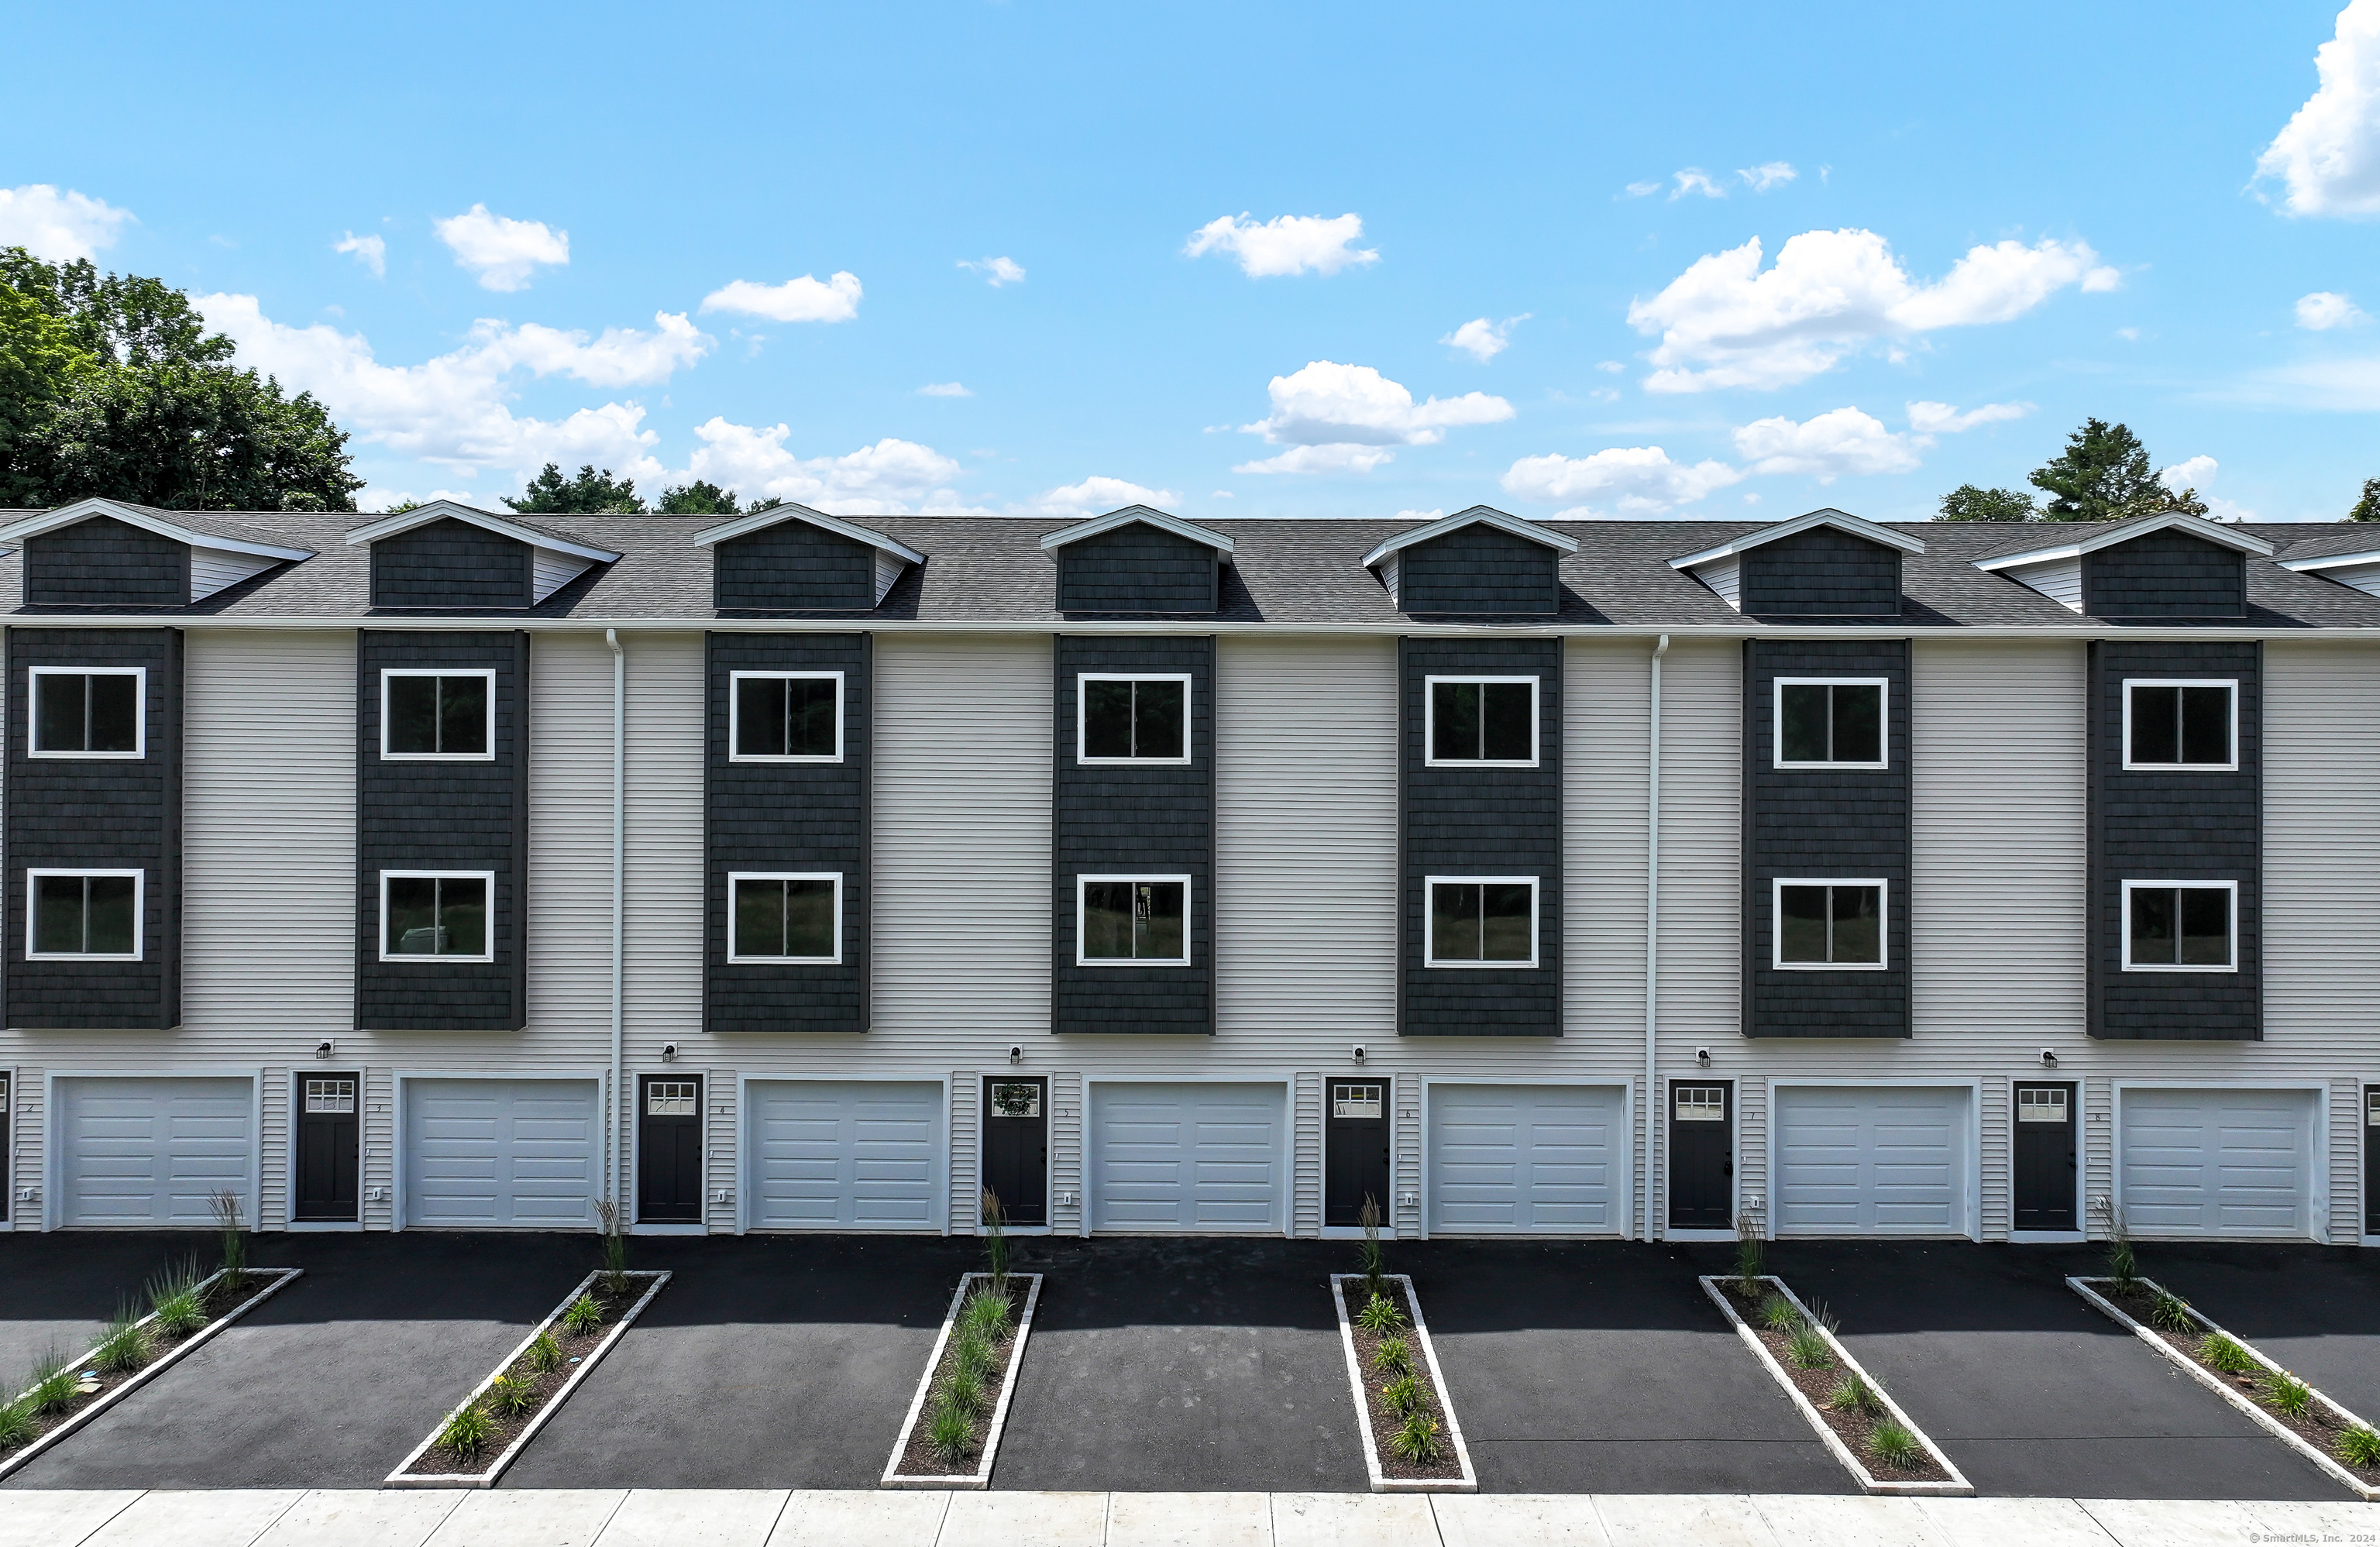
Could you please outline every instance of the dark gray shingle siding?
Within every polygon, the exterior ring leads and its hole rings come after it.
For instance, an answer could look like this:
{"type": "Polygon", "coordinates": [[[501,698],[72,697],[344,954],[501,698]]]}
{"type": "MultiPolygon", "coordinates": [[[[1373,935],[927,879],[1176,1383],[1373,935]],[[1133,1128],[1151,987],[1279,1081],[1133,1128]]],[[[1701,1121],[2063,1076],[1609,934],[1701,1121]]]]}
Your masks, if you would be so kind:
{"type": "Polygon", "coordinates": [[[1821,526],[1752,550],[1742,555],[1739,598],[1742,612],[1755,616],[1899,616],[1901,611],[1901,552],[1833,527],[1821,526]]]}
{"type": "Polygon", "coordinates": [[[2084,613],[2095,618],[2129,618],[2238,620],[2245,614],[2244,555],[2238,550],[2168,528],[2084,555],[2082,562],[2084,613]]]}
{"type": "Polygon", "coordinates": [[[1220,555],[1213,548],[1138,521],[1108,532],[1065,544],[1051,552],[1057,567],[1057,606],[1062,611],[1091,613],[1209,613],[1219,609],[1220,555]]]}
{"type": "Polygon", "coordinates": [[[370,544],[372,603],[377,608],[463,610],[517,610],[529,607],[533,597],[533,550],[529,545],[449,516],[370,544]]]}
{"type": "Polygon", "coordinates": [[[29,605],[108,610],[180,607],[188,602],[190,586],[189,549],[186,544],[102,515],[27,540],[24,550],[26,599],[29,605]]]}
{"type": "Polygon", "coordinates": [[[719,611],[867,611],[874,607],[874,547],[861,544],[795,517],[712,546],[714,603],[719,611]]]}
{"type": "Polygon", "coordinates": [[[1553,615],[1560,612],[1560,550],[1483,522],[1475,522],[1434,539],[1406,547],[1399,552],[1399,607],[1408,615],[1553,615]]]}

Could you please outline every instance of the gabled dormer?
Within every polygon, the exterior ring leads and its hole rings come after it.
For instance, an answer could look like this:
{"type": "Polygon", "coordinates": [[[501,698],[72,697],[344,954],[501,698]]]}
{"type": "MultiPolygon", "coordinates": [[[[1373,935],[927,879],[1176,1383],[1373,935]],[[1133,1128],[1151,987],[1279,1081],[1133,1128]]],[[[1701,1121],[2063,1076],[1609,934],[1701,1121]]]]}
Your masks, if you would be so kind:
{"type": "Polygon", "coordinates": [[[540,604],[593,567],[616,562],[622,555],[557,531],[441,500],[367,524],[346,534],[349,546],[369,546],[371,568],[370,603],[373,607],[480,611],[523,610],[540,604]]]}
{"type": "Polygon", "coordinates": [[[2104,526],[2094,526],[2048,540],[2034,539],[1974,562],[1977,568],[2011,578],[2083,615],[2105,618],[2238,618],[2245,616],[2245,564],[2248,555],[2271,556],[2272,545],[2233,527],[2180,513],[2171,512],[2104,526]]]}
{"type": "Polygon", "coordinates": [[[2380,532],[2366,529],[2293,543],[2277,562],[2281,568],[2296,573],[2314,575],[2380,597],[2380,532]]]}
{"type": "Polygon", "coordinates": [[[1220,610],[1221,569],[1232,562],[1232,538],[1143,505],[1132,505],[1044,535],[1039,545],[1057,565],[1056,605],[1060,611],[1104,613],[1210,613],[1220,610]]]}
{"type": "Polygon", "coordinates": [[[1560,611],[1560,561],[1579,547],[1573,538],[1481,504],[1401,534],[1379,544],[1362,562],[1378,577],[1398,610],[1409,614],[1551,615],[1560,611]]]}
{"type": "Polygon", "coordinates": [[[714,610],[722,611],[865,611],[878,607],[908,567],[925,562],[925,555],[890,537],[801,505],[788,503],[756,512],[696,534],[694,543],[712,549],[714,610]]]}
{"type": "Polygon", "coordinates": [[[1925,552],[1922,540],[1828,507],[1670,561],[1673,568],[1694,576],[1736,610],[1753,616],[1899,616],[1901,609],[1903,555],[1925,552]]]}
{"type": "Polygon", "coordinates": [[[200,513],[166,512],[110,500],[88,499],[0,526],[0,543],[22,548],[23,603],[28,606],[71,606],[110,610],[175,607],[195,603],[277,565],[312,558],[315,550],[287,544],[269,535],[200,513]]]}

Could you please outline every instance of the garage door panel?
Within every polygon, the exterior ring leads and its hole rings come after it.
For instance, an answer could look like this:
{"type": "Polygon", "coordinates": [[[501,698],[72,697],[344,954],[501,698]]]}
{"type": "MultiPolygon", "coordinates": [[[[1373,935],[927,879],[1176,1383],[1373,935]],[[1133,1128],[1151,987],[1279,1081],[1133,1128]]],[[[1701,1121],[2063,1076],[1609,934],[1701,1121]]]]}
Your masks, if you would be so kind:
{"type": "Polygon", "coordinates": [[[2312,1235],[2315,1093],[2293,1091],[2139,1089],[2120,1093],[2120,1183],[2126,1224],[2136,1231],[2163,1235],[2307,1238],[2312,1235]]]}
{"type": "Polygon", "coordinates": [[[1779,1234],[1832,1235],[1866,1234],[1964,1235],[1969,1232],[1970,1181],[1967,1112],[1971,1094],[1962,1088],[1783,1087],[1776,1094],[1776,1165],[1774,1217],[1779,1234]]]}
{"type": "Polygon", "coordinates": [[[930,1229],[940,1227],[939,1166],[944,1096],[940,1082],[757,1081],[747,1083],[749,1226],[764,1229],[930,1229]]]}
{"type": "Polygon", "coordinates": [[[1624,1129],[1625,1092],[1618,1086],[1433,1085],[1429,1097],[1429,1228],[1436,1233],[1501,1233],[1535,1230],[1578,1233],[1616,1232],[1620,1216],[1614,1181],[1624,1129]]]}
{"type": "Polygon", "coordinates": [[[577,1228],[591,1223],[599,1185],[600,1088],[595,1081],[439,1078],[405,1081],[405,1215],[407,1227],[577,1228]]]}
{"type": "Polygon", "coordinates": [[[1286,1102],[1280,1086],[1174,1082],[1092,1086],[1089,1184],[1093,1230],[1278,1233],[1284,1222],[1286,1102]]]}
{"type": "Polygon", "coordinates": [[[55,1084],[60,1167],[59,1222],[64,1227],[212,1226],[213,1194],[226,1189],[239,1196],[245,1218],[254,1221],[254,1087],[247,1077],[65,1077],[55,1084]]]}

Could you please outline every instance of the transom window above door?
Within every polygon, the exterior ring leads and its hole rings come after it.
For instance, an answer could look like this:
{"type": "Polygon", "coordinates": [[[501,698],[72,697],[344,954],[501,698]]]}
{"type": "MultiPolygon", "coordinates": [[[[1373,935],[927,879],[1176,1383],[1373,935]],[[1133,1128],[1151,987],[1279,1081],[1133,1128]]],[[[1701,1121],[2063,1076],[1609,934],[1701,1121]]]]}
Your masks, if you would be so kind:
{"type": "Polygon", "coordinates": [[[144,753],[145,669],[60,669],[30,668],[31,719],[29,754],[35,757],[139,759],[144,753]]]}
{"type": "Polygon", "coordinates": [[[736,762],[832,763],[843,760],[843,673],[839,671],[735,671],[730,673],[730,760],[736,762]]]}
{"type": "Polygon", "coordinates": [[[1186,923],[1189,876],[1078,876],[1078,965],[1187,965],[1189,961],[1186,923]]]}
{"type": "Polygon", "coordinates": [[[1189,763],[1189,702],[1191,680],[1188,674],[1131,675],[1084,672],[1078,674],[1078,762],[1087,764],[1185,764],[1189,763]]]}
{"type": "Polygon", "coordinates": [[[1888,680],[1881,678],[1832,678],[1779,677],[1776,681],[1774,765],[1779,768],[1882,768],[1888,767],[1886,738],[1888,680]]]}
{"type": "Polygon", "coordinates": [[[1677,1086],[1675,1090],[1675,1116],[1678,1120],[1724,1122],[1726,1115],[1726,1089],[1720,1086],[1677,1086]]]}
{"type": "Polygon", "coordinates": [[[2229,680],[2129,679],[2125,681],[2125,767],[2129,770],[2228,771],[2237,769],[2237,682],[2229,680]]]}
{"type": "Polygon", "coordinates": [[[382,673],[382,756],[395,760],[493,760],[494,671],[384,670],[382,673]]]}
{"type": "Polygon", "coordinates": [[[1433,876],[1427,879],[1426,966],[1456,968],[1533,967],[1537,962],[1537,878],[1525,876],[1433,876]]]}
{"type": "Polygon", "coordinates": [[[1457,677],[1431,675],[1426,679],[1426,764],[1434,766],[1534,767],[1538,764],[1538,678],[1529,676],[1457,677]]]}
{"type": "Polygon", "coordinates": [[[2195,882],[2159,880],[2128,880],[2122,883],[2126,919],[2123,969],[2129,972],[2236,972],[2237,884],[2233,882],[2195,882]]]}
{"type": "Polygon", "coordinates": [[[728,960],[732,962],[761,961],[822,963],[839,963],[841,948],[842,876],[836,873],[731,874],[731,936],[728,960]]]}
{"type": "Polygon", "coordinates": [[[493,960],[488,917],[492,872],[458,872],[382,871],[382,960],[432,959],[455,961],[489,961],[493,960]]]}
{"type": "Polygon", "coordinates": [[[2070,1093],[2064,1086],[2019,1086],[2017,1093],[2018,1121],[2059,1124],[2068,1121],[2070,1093]]]}
{"type": "Polygon", "coordinates": [[[1038,1081],[994,1081],[990,1087],[990,1108],[991,1117],[1010,1118],[1036,1118],[1040,1116],[1041,1086],[1038,1081]]]}
{"type": "Polygon", "coordinates": [[[1775,881],[1774,967],[1791,970],[1881,970],[1886,964],[1885,929],[1886,883],[1879,879],[1847,880],[1781,878],[1775,881]]]}
{"type": "Polygon", "coordinates": [[[1334,1083],[1332,1087],[1332,1116],[1337,1118],[1362,1119],[1380,1118],[1384,1114],[1384,1087],[1378,1083],[1334,1083]]]}
{"type": "Polygon", "coordinates": [[[304,1082],[304,1111],[310,1113],[340,1115],[353,1114],[356,1110],[357,1097],[356,1082],[349,1078],[308,1078],[304,1082]]]}
{"type": "Polygon", "coordinates": [[[663,1117],[698,1116],[699,1109],[698,1085],[696,1082],[656,1080],[646,1082],[647,1112],[649,1116],[663,1117]]]}

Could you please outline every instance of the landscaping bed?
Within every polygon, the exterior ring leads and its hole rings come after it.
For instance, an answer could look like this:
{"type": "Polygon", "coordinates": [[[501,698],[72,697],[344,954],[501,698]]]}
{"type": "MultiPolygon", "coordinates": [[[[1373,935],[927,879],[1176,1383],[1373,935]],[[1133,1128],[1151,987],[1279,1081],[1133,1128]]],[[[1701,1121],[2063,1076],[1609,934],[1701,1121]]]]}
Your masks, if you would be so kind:
{"type": "Polygon", "coordinates": [[[1042,1282],[1042,1275],[972,1272],[963,1275],[880,1481],[881,1487],[987,1489],[1042,1282]]]}
{"type": "Polygon", "coordinates": [[[193,1261],[164,1270],[143,1289],[150,1311],[137,1317],[122,1310],[100,1341],[76,1360],[55,1355],[39,1362],[22,1391],[0,1407],[0,1478],[9,1474],[174,1364],[301,1275],[303,1269],[231,1267],[202,1275],[193,1261]]]}
{"type": "Polygon", "coordinates": [[[1372,1492],[1476,1492],[1477,1482],[1410,1276],[1403,1274],[1331,1275],[1330,1283],[1356,1408],[1363,1419],[1366,1460],[1372,1492]]]}
{"type": "Polygon", "coordinates": [[[2380,1500],[2380,1432],[2199,1311],[2150,1277],[2069,1277],[2066,1282],[2093,1305],[2131,1331],[2363,1498],[2380,1500]]]}
{"type": "Polygon", "coordinates": [[[1705,1275],[1698,1281],[1790,1395],[1835,1455],[1870,1493],[1972,1495],[1973,1486],[1840,1342],[1830,1312],[1804,1304],[1779,1277],[1756,1272],[1723,1277],[1705,1275]]]}
{"type": "Polygon", "coordinates": [[[664,1271],[599,1270],[590,1274],[479,1384],[384,1481],[386,1487],[481,1488],[490,1487],[623,1335],[673,1275],[664,1271]]]}

